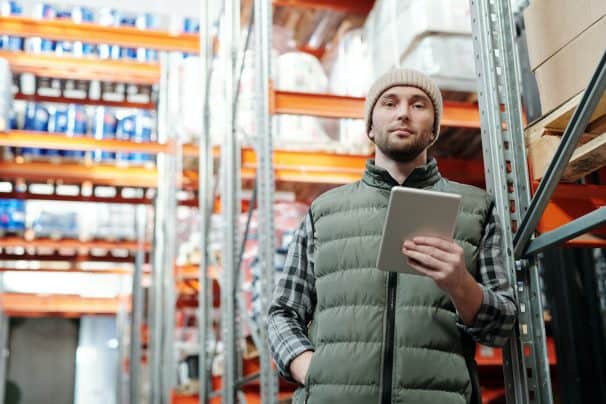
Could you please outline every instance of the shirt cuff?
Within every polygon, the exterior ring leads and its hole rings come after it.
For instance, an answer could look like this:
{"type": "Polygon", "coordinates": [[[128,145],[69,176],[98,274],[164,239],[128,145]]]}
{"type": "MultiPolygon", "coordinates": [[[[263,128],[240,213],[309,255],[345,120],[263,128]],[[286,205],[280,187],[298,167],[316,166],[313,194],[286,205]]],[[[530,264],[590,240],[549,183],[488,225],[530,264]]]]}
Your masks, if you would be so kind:
{"type": "Polygon", "coordinates": [[[503,346],[511,336],[511,330],[515,322],[515,314],[510,315],[504,312],[502,305],[496,293],[487,287],[480,284],[482,289],[483,297],[482,303],[474,319],[471,324],[465,324],[457,312],[457,326],[469,335],[476,341],[481,344],[489,346],[503,346]]]}
{"type": "Polygon", "coordinates": [[[280,375],[287,380],[294,383],[301,384],[293,378],[290,372],[290,366],[293,360],[297,357],[303,353],[307,351],[315,352],[314,347],[310,343],[301,341],[301,344],[296,348],[287,354],[283,362],[283,366],[278,367],[280,375]]]}

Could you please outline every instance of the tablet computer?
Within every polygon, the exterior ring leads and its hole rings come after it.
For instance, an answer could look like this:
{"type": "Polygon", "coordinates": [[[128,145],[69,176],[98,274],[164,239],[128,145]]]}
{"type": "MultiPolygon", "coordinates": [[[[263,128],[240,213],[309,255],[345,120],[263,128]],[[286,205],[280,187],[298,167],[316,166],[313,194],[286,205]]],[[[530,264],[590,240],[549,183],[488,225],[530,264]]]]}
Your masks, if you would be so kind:
{"type": "Polygon", "coordinates": [[[408,273],[422,275],[408,265],[406,256],[402,253],[403,242],[407,239],[417,236],[431,236],[452,237],[454,232],[461,199],[460,195],[405,187],[392,187],[377,260],[377,268],[384,271],[408,273]]]}

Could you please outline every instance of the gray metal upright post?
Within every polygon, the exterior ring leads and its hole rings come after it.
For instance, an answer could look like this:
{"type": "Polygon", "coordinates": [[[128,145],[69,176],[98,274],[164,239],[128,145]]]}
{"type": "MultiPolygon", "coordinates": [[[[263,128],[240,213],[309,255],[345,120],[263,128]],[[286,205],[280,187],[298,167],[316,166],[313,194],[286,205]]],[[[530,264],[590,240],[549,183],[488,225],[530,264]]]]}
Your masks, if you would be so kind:
{"type": "Polygon", "coordinates": [[[236,400],[238,369],[237,326],[236,283],[235,277],[238,251],[240,205],[239,200],[239,156],[240,152],[234,130],[233,111],[235,80],[235,69],[237,57],[240,23],[239,18],[240,4],[239,0],[228,0],[225,5],[224,24],[226,28],[221,39],[221,52],[224,60],[225,82],[225,102],[228,109],[225,130],[225,140],[221,147],[221,168],[220,177],[222,184],[221,197],[222,205],[223,233],[221,293],[221,321],[224,362],[222,380],[222,404],[234,404],[236,400]]]}
{"type": "MultiPolygon", "coordinates": [[[[7,371],[7,361],[9,354],[9,350],[8,343],[10,331],[10,319],[0,307],[0,403],[5,403],[5,390],[7,371]]],[[[0,273],[0,293],[4,293],[4,273],[0,273]]]]}
{"type": "Polygon", "coordinates": [[[214,204],[213,183],[213,160],[211,144],[210,123],[210,110],[208,101],[210,88],[209,73],[212,66],[213,54],[210,27],[210,1],[203,1],[200,10],[200,47],[201,69],[203,87],[201,91],[202,97],[202,131],[199,138],[199,186],[198,191],[200,226],[200,249],[201,253],[199,270],[198,313],[199,343],[200,348],[199,357],[199,402],[204,404],[208,403],[211,386],[210,382],[211,374],[210,364],[212,359],[208,354],[208,344],[211,327],[210,313],[212,312],[212,280],[208,277],[209,257],[209,235],[211,210],[214,204]]]}
{"type": "MultiPolygon", "coordinates": [[[[158,184],[156,192],[154,210],[154,232],[152,266],[152,274],[150,310],[150,327],[151,331],[150,346],[150,366],[151,404],[163,404],[163,379],[162,375],[164,338],[163,325],[165,321],[164,296],[164,274],[166,270],[164,261],[166,245],[165,238],[165,225],[167,213],[167,176],[163,175],[167,157],[165,153],[159,153],[157,157],[158,177],[158,184]]],[[[158,102],[158,117],[157,121],[158,141],[161,142],[165,140],[168,122],[167,116],[168,112],[168,55],[164,52],[160,52],[161,75],[158,102]]]]}
{"type": "Polygon", "coordinates": [[[132,278],[131,313],[130,346],[129,361],[129,403],[134,404],[140,403],[141,381],[141,328],[143,316],[143,295],[142,278],[145,255],[144,244],[146,240],[145,226],[146,226],[146,205],[137,205],[136,210],[135,223],[138,246],[136,256],[134,273],[132,278]]]}
{"type": "Polygon", "coordinates": [[[276,403],[278,390],[277,377],[273,370],[271,355],[268,345],[268,339],[266,325],[266,316],[273,290],[275,269],[274,260],[275,251],[274,242],[273,196],[274,192],[273,149],[271,122],[269,107],[269,93],[271,42],[270,34],[272,6],[267,0],[255,0],[254,4],[255,26],[256,93],[256,115],[258,144],[256,149],[257,155],[257,171],[259,239],[259,253],[261,273],[261,315],[259,327],[261,338],[260,344],[257,348],[260,356],[261,372],[261,398],[263,404],[271,404],[276,403]]]}
{"type": "Polygon", "coordinates": [[[482,138],[487,189],[494,197],[497,211],[503,233],[503,255],[509,275],[509,279],[516,292],[519,307],[518,328],[515,335],[504,349],[504,367],[507,401],[517,403],[552,403],[551,385],[547,357],[542,305],[538,280],[538,268],[533,260],[516,262],[513,253],[513,237],[529,204],[530,199],[520,100],[517,53],[514,42],[514,25],[509,0],[470,0],[476,67],[479,83],[479,97],[482,131],[482,138]]]}
{"type": "Polygon", "coordinates": [[[162,177],[165,184],[164,195],[166,211],[163,224],[164,243],[163,270],[163,307],[164,311],[163,326],[163,339],[162,391],[163,403],[171,404],[172,391],[176,384],[176,361],[174,337],[176,324],[175,323],[176,296],[174,272],[176,259],[176,217],[177,201],[176,196],[180,187],[182,168],[182,148],[180,137],[177,133],[175,124],[178,114],[178,103],[173,101],[178,99],[178,82],[174,76],[177,71],[178,57],[177,53],[170,53],[167,60],[168,78],[168,86],[167,93],[169,102],[166,111],[166,115],[158,119],[167,121],[163,126],[164,132],[158,132],[158,140],[170,146],[162,162],[158,164],[158,175],[162,177]]]}

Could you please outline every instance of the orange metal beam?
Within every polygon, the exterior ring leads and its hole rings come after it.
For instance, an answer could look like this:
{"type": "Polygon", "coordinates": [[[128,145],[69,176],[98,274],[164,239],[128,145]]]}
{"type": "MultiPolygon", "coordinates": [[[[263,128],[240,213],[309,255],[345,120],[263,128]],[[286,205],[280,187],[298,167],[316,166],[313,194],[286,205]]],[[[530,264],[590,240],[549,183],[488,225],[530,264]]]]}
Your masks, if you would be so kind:
{"type": "Polygon", "coordinates": [[[121,298],[88,298],[72,295],[42,295],[10,293],[4,293],[0,295],[0,305],[5,313],[10,316],[17,316],[62,315],[67,313],[75,315],[96,314],[115,314],[121,306],[130,311],[130,304],[129,299],[121,298]]]}
{"type": "Polygon", "coordinates": [[[363,15],[367,15],[371,10],[375,2],[374,0],[353,0],[355,1],[347,0],[272,0],[273,6],[281,6],[302,8],[323,9],[363,15]]]}
{"type": "Polygon", "coordinates": [[[65,134],[61,133],[55,133],[24,131],[15,130],[15,131],[4,132],[0,133],[0,146],[29,147],[34,147],[50,149],[91,151],[98,150],[122,152],[133,152],[154,154],[168,152],[168,146],[164,144],[160,144],[155,142],[141,143],[123,140],[107,139],[96,139],[89,137],[69,137],[65,134]]]}
{"type": "Polygon", "coordinates": [[[41,37],[58,40],[66,40],[81,41],[85,38],[88,43],[103,44],[111,44],[135,48],[139,47],[160,50],[179,51],[193,53],[199,53],[199,36],[192,34],[182,34],[174,35],[167,32],[155,30],[142,30],[130,27],[111,27],[85,23],[77,24],[70,21],[58,20],[38,20],[29,18],[9,16],[11,17],[0,17],[0,23],[2,33],[12,35],[28,37],[41,37]]]}
{"type": "MultiPolygon", "coordinates": [[[[597,185],[559,184],[555,191],[551,201],[549,202],[541,219],[537,227],[538,233],[544,233],[555,229],[598,208],[606,205],[606,185],[597,185]]],[[[606,226],[594,230],[589,234],[583,235],[566,243],[567,246],[582,247],[606,248],[606,226]]],[[[538,183],[534,182],[533,187],[535,189],[538,183]]]]}
{"type": "MultiPolygon", "coordinates": [[[[23,254],[7,253],[0,253],[0,261],[23,261],[58,262],[56,261],[73,263],[92,262],[127,263],[133,264],[135,259],[134,255],[116,257],[109,254],[99,255],[93,255],[89,253],[63,254],[54,253],[52,254],[31,254],[27,252],[23,254]]],[[[145,262],[150,262],[150,254],[146,253],[145,262]]]]}
{"type": "Polygon", "coordinates": [[[157,186],[157,170],[143,167],[119,167],[111,165],[95,165],[89,166],[78,164],[56,164],[40,162],[23,163],[11,162],[0,162],[0,179],[8,180],[21,179],[28,181],[48,182],[49,180],[72,184],[80,184],[86,182],[91,182],[95,185],[105,185],[112,186],[152,188],[157,186]]]}
{"type": "Polygon", "coordinates": [[[86,105],[95,105],[118,108],[131,108],[152,110],[156,107],[154,103],[143,103],[123,101],[112,101],[87,99],[60,96],[60,97],[45,96],[32,94],[32,95],[20,93],[14,94],[14,99],[35,102],[70,103],[74,103],[86,105]]]}
{"type": "MultiPolygon", "coordinates": [[[[57,240],[49,239],[37,239],[29,240],[19,237],[4,237],[0,239],[0,248],[15,247],[23,247],[32,248],[30,247],[59,250],[60,249],[95,249],[114,250],[119,249],[138,250],[138,241],[103,241],[99,240],[87,241],[82,241],[75,239],[61,239],[57,240]]],[[[151,251],[151,243],[144,243],[144,251],[151,251]]]]}
{"type": "Polygon", "coordinates": [[[50,55],[34,54],[23,52],[0,51],[0,58],[5,58],[9,62],[11,70],[15,73],[31,73],[37,76],[65,79],[95,80],[132,83],[146,85],[151,85],[159,82],[160,76],[160,66],[156,63],[145,63],[116,60],[104,60],[93,58],[79,58],[50,55]]]}
{"type": "MultiPolygon", "coordinates": [[[[270,108],[273,114],[309,115],[330,118],[341,118],[364,119],[364,98],[358,97],[340,96],[328,94],[318,94],[283,91],[274,91],[270,98],[270,108]]],[[[445,101],[442,119],[442,126],[470,128],[480,128],[480,118],[477,104],[451,101],[445,101]]]]}

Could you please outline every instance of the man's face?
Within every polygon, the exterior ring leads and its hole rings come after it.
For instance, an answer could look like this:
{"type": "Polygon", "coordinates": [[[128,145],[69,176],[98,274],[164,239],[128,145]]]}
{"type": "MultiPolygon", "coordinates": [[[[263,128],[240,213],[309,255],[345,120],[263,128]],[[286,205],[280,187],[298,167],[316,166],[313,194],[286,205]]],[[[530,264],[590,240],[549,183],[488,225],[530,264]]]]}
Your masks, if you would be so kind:
{"type": "Polygon", "coordinates": [[[434,108],[432,102],[425,92],[415,87],[403,86],[396,86],[385,91],[379,98],[372,113],[372,124],[369,136],[383,154],[396,162],[410,162],[420,155],[432,142],[434,138],[433,130],[434,116],[434,108]]]}

